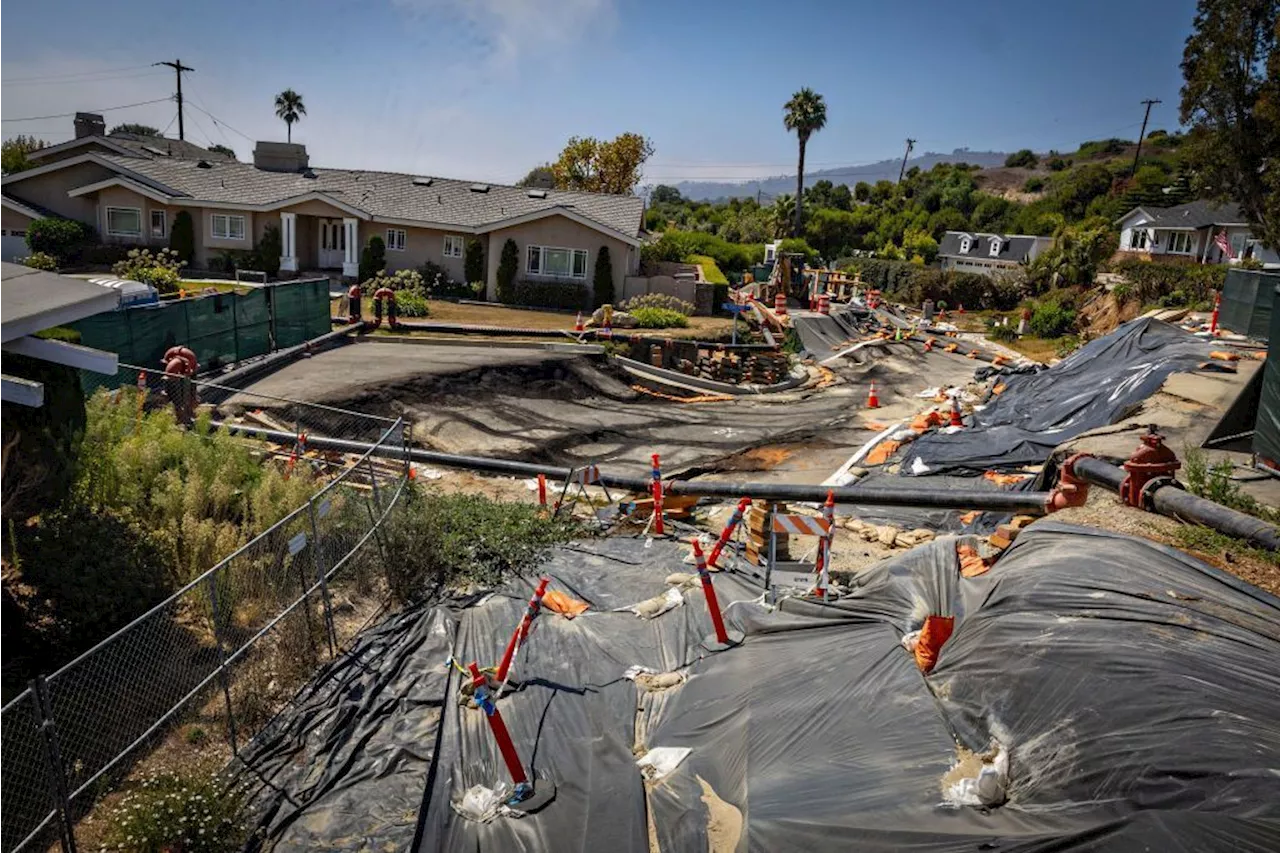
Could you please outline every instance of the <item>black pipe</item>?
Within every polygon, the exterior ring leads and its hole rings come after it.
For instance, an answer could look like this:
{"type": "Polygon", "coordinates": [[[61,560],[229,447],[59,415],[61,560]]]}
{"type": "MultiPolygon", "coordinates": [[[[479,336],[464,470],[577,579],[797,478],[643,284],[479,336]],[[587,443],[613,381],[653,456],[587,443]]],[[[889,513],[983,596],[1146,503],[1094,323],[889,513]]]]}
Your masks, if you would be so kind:
{"type": "MultiPolygon", "coordinates": [[[[985,489],[934,491],[913,483],[889,487],[843,487],[831,489],[819,485],[686,481],[674,480],[665,484],[666,494],[736,499],[746,496],[764,500],[821,503],[831,490],[837,503],[871,506],[904,506],[937,509],[956,509],[1043,514],[1050,496],[1048,492],[1018,491],[1009,492],[985,489]]],[[[450,454],[408,447],[407,455],[414,462],[501,474],[533,477],[543,473],[550,480],[563,480],[570,476],[570,469],[501,459],[450,454]]],[[[376,447],[366,442],[309,435],[306,444],[315,448],[362,454],[371,450],[377,456],[404,459],[406,451],[398,447],[382,445],[376,447]]],[[[292,443],[296,437],[291,433],[214,421],[214,426],[226,429],[231,433],[260,438],[278,443],[292,443]]],[[[646,492],[652,487],[649,476],[625,476],[600,472],[599,483],[635,492],[646,492]]]]}
{"type": "MultiPolygon", "coordinates": [[[[1246,541],[1252,545],[1272,551],[1280,551],[1280,530],[1275,525],[1192,494],[1169,484],[1155,486],[1150,492],[1151,504],[1156,512],[1175,519],[1193,522],[1246,541]]],[[[1126,471],[1096,458],[1086,457],[1075,462],[1073,466],[1076,473],[1089,481],[1118,492],[1126,471]]]]}

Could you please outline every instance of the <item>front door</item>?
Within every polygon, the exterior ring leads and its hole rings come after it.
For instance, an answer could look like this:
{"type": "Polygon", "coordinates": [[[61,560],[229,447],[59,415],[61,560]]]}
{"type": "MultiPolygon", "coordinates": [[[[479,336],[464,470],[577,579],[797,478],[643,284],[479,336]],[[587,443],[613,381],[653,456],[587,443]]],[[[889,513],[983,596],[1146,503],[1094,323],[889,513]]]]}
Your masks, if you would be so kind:
{"type": "Polygon", "coordinates": [[[319,220],[319,251],[318,264],[323,269],[342,269],[346,248],[345,230],[342,219],[323,219],[319,220]]]}

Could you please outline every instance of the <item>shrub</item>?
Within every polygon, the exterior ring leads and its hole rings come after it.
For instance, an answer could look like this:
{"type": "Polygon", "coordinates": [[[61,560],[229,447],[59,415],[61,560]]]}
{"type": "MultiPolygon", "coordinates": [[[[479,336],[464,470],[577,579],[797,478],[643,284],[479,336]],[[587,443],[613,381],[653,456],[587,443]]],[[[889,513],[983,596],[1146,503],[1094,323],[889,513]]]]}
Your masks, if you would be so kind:
{"type": "Polygon", "coordinates": [[[1023,188],[1025,192],[1032,193],[1043,191],[1045,184],[1044,179],[1038,176],[1034,176],[1026,180],[1023,188]]]}
{"type": "Polygon", "coordinates": [[[472,239],[467,242],[465,251],[464,268],[464,276],[467,283],[472,284],[478,282],[483,282],[486,278],[485,271],[483,243],[476,239],[472,239]]]}
{"type": "Polygon", "coordinates": [[[989,330],[988,335],[993,340],[1004,343],[1008,343],[1016,341],[1018,337],[1015,326],[1009,325],[995,325],[989,330]]]}
{"type": "Polygon", "coordinates": [[[496,274],[496,298],[498,302],[509,304],[515,301],[515,278],[518,272],[519,256],[518,249],[513,239],[509,238],[505,242],[501,251],[499,264],[496,274]]]}
{"type": "Polygon", "coordinates": [[[1123,305],[1133,296],[1133,285],[1126,283],[1122,283],[1114,286],[1111,291],[1118,304],[1123,305]]]}
{"type": "Polygon", "coordinates": [[[91,240],[91,229],[79,221],[52,217],[33,220],[28,226],[26,240],[28,247],[34,252],[45,253],[61,260],[67,260],[76,257],[83,245],[91,240]]]}
{"type": "Polygon", "coordinates": [[[1053,172],[1058,172],[1067,168],[1068,164],[1062,157],[1053,157],[1046,162],[1046,165],[1049,170],[1053,172]]]}
{"type": "Polygon", "coordinates": [[[684,258],[685,262],[697,264],[701,268],[704,280],[712,284],[728,285],[728,280],[720,269],[714,258],[703,255],[691,255],[684,258]]]}
{"type": "Polygon", "coordinates": [[[102,850],[136,851],[140,853],[167,853],[172,850],[187,853],[232,853],[243,848],[248,834],[245,811],[247,801],[245,783],[233,784],[214,775],[165,773],[147,777],[141,784],[126,793],[106,814],[106,827],[102,850]]]}
{"type": "MultiPolygon", "coordinates": [[[[641,260],[647,264],[660,261],[673,262],[682,262],[691,255],[710,256],[723,271],[740,272],[754,264],[762,262],[764,254],[764,244],[749,244],[731,243],[713,234],[670,229],[657,241],[644,245],[641,250],[641,260]]],[[[794,241],[800,245],[804,241],[794,241]]]]}
{"type": "Polygon", "coordinates": [[[1183,478],[1188,490],[1198,496],[1251,515],[1273,522],[1280,521],[1280,510],[1260,503],[1252,496],[1242,491],[1241,486],[1232,479],[1235,465],[1231,460],[1225,458],[1211,465],[1207,456],[1199,447],[1185,447],[1183,457],[1183,478]]]}
{"type": "Polygon", "coordinates": [[[1030,331],[1038,337],[1046,339],[1056,338],[1065,335],[1074,328],[1076,314],[1074,310],[1055,301],[1042,303],[1034,310],[1029,325],[1030,331]]]}
{"type": "Polygon", "coordinates": [[[1129,143],[1124,140],[1113,138],[1103,140],[1089,141],[1081,144],[1077,152],[1078,157],[1083,158],[1094,157],[1121,153],[1129,143]]]}
{"type": "Polygon", "coordinates": [[[279,226],[269,225],[264,228],[262,237],[255,246],[253,251],[255,268],[266,273],[271,278],[277,277],[280,269],[280,259],[283,248],[279,226]]]}
{"type": "Polygon", "coordinates": [[[57,258],[44,252],[34,252],[28,257],[19,259],[18,263],[34,269],[46,271],[56,271],[59,265],[57,258]]]}
{"type": "Polygon", "coordinates": [[[1012,168],[1033,168],[1038,164],[1039,160],[1036,154],[1029,149],[1023,149],[1015,153],[1009,155],[1006,159],[1005,166],[1012,168]]]}
{"type": "Polygon", "coordinates": [[[385,242],[380,236],[374,235],[369,241],[366,247],[362,249],[359,264],[359,281],[366,281],[370,279],[380,271],[385,269],[386,264],[385,257],[385,242]]]}
{"type": "Polygon", "coordinates": [[[402,291],[414,291],[425,293],[425,283],[422,275],[419,271],[412,269],[402,269],[390,274],[384,270],[380,270],[371,278],[360,285],[366,295],[371,295],[376,290],[382,287],[387,287],[396,292],[398,300],[402,291]]]}
{"type": "Polygon", "coordinates": [[[80,250],[79,257],[80,263],[90,266],[105,266],[110,267],[127,258],[130,247],[117,244],[95,244],[85,246],[80,250]]]}
{"type": "Polygon", "coordinates": [[[593,290],[592,299],[594,308],[606,304],[611,304],[614,300],[614,282],[612,266],[609,250],[607,246],[601,246],[597,253],[593,273],[593,290]]]}
{"type": "Polygon", "coordinates": [[[170,233],[170,248],[177,254],[178,258],[188,265],[194,264],[195,244],[194,224],[191,214],[186,210],[181,210],[175,216],[170,233]]]}
{"type": "Polygon", "coordinates": [[[119,278],[137,281],[153,286],[161,293],[176,293],[181,279],[180,270],[184,264],[173,250],[160,248],[153,254],[150,249],[130,249],[126,258],[113,266],[112,273],[119,278]]]}
{"type": "Polygon", "coordinates": [[[1108,270],[1121,275],[1131,283],[1135,297],[1144,304],[1157,302],[1162,296],[1180,290],[1189,302],[1194,303],[1210,299],[1214,290],[1220,290],[1225,282],[1227,267],[1223,265],[1180,264],[1127,258],[1108,265],[1108,270]]]}
{"type": "Polygon", "coordinates": [[[619,309],[630,313],[642,308],[657,308],[676,312],[688,316],[695,314],[696,308],[693,304],[668,294],[658,293],[650,293],[637,296],[618,304],[619,309]]]}
{"type": "Polygon", "coordinates": [[[396,298],[397,312],[400,317],[419,318],[428,317],[430,313],[429,302],[425,294],[415,290],[406,290],[398,293],[396,298]]]}
{"type": "Polygon", "coordinates": [[[629,312],[636,319],[638,327],[649,329],[676,328],[683,328],[689,326],[687,316],[679,312],[662,308],[642,307],[629,312]]]}
{"type": "Polygon", "coordinates": [[[512,304],[524,306],[550,308],[571,311],[581,310],[587,308],[588,294],[586,286],[579,282],[542,281],[538,280],[522,280],[515,284],[512,304]]]}

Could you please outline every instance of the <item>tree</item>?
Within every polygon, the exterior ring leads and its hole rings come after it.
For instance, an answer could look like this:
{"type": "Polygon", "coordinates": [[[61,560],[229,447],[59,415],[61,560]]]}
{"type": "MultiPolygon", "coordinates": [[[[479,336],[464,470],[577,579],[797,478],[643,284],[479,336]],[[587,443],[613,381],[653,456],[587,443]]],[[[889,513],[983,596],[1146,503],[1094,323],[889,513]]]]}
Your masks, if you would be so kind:
{"type": "Polygon", "coordinates": [[[609,142],[591,138],[571,137],[552,168],[557,189],[574,190],[623,195],[631,194],[639,181],[642,167],[654,151],[651,141],[638,134],[625,132],[609,142]]]}
{"type": "Polygon", "coordinates": [[[2,158],[0,158],[0,170],[6,175],[13,174],[28,169],[32,165],[28,159],[28,154],[45,147],[45,142],[32,136],[19,135],[11,139],[4,140],[2,148],[2,158]]]}
{"type": "Polygon", "coordinates": [[[658,185],[654,189],[650,197],[650,203],[654,205],[663,204],[681,204],[684,200],[680,192],[677,187],[666,185],[658,185]]]}
{"type": "Polygon", "coordinates": [[[771,214],[775,239],[786,236],[787,231],[797,217],[795,210],[795,198],[790,194],[782,194],[775,199],[771,214]]]}
{"type": "Polygon", "coordinates": [[[865,181],[859,181],[855,184],[854,191],[854,198],[860,202],[865,202],[869,201],[871,194],[871,186],[865,181]]]}
{"type": "Polygon", "coordinates": [[[838,210],[847,211],[852,210],[853,204],[853,199],[852,194],[849,188],[845,183],[835,186],[831,194],[831,206],[838,210]]]}
{"type": "MultiPolygon", "coordinates": [[[[803,199],[804,188],[803,179],[806,146],[811,135],[824,127],[826,122],[826,106],[823,97],[806,86],[794,94],[784,106],[784,125],[788,131],[793,131],[797,134],[799,154],[798,158],[796,199],[803,199]]],[[[794,212],[795,216],[793,234],[798,237],[802,235],[803,204],[797,204],[794,212]]]]}
{"type": "Polygon", "coordinates": [[[1198,167],[1203,185],[1220,199],[1237,201],[1255,227],[1254,234],[1267,246],[1280,247],[1280,142],[1280,10],[1280,0],[1199,0],[1191,34],[1185,45],[1182,67],[1185,82],[1181,92],[1180,117],[1183,124],[1191,127],[1186,147],[1190,160],[1198,167]]]}
{"type": "Polygon", "coordinates": [[[468,284],[485,281],[484,261],[484,248],[480,240],[472,239],[467,242],[465,251],[464,268],[465,280],[468,284]]]}
{"type": "Polygon", "coordinates": [[[384,270],[386,265],[385,256],[385,242],[379,235],[373,235],[361,253],[358,274],[360,283],[366,282],[375,277],[378,272],[384,270]]]}
{"type": "Polygon", "coordinates": [[[544,164],[533,168],[515,185],[522,188],[555,189],[556,185],[555,176],[550,164],[544,164]]]}
{"type": "Polygon", "coordinates": [[[607,304],[611,304],[614,300],[614,281],[610,253],[607,246],[601,246],[596,255],[593,277],[593,302],[595,307],[607,304]]]}
{"type": "Polygon", "coordinates": [[[1005,161],[1005,166],[1012,168],[1033,168],[1038,164],[1039,160],[1035,153],[1028,149],[1022,149],[1015,153],[1009,155],[1005,161]]]}
{"type": "Polygon", "coordinates": [[[302,116],[306,115],[306,109],[301,95],[290,88],[287,88],[275,97],[274,103],[276,116],[285,122],[287,127],[287,141],[291,142],[291,132],[292,124],[300,120],[302,116]]]}
{"type": "Polygon", "coordinates": [[[74,257],[91,236],[90,229],[82,223],[76,220],[52,217],[33,220],[27,227],[26,243],[33,252],[42,252],[64,261],[74,257]]]}
{"type": "Polygon", "coordinates": [[[509,238],[505,242],[502,249],[496,279],[496,298],[499,303],[511,303],[514,299],[514,284],[518,269],[519,251],[513,239],[509,238]]]}
{"type": "Polygon", "coordinates": [[[226,155],[232,159],[236,159],[236,154],[234,150],[228,146],[220,144],[213,144],[208,147],[209,152],[220,153],[226,155]]]}
{"type": "Polygon", "coordinates": [[[122,133],[144,136],[157,137],[161,136],[161,132],[159,128],[139,123],[123,123],[115,126],[109,131],[109,135],[113,134],[122,133]]]}
{"type": "Polygon", "coordinates": [[[176,252],[179,259],[189,266],[193,263],[195,247],[194,224],[190,212],[186,210],[180,210],[175,216],[170,233],[170,248],[176,252]]]}

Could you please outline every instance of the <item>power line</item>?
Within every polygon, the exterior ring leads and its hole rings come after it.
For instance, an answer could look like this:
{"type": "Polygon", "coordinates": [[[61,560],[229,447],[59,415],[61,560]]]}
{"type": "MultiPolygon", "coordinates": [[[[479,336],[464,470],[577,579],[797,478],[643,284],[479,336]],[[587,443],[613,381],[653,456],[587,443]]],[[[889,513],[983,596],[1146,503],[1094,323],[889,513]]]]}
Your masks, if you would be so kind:
{"type": "Polygon", "coordinates": [[[248,141],[252,142],[256,141],[251,137],[238,130],[226,122],[220,119],[194,103],[190,105],[195,109],[198,110],[208,116],[214,123],[218,127],[225,127],[234,132],[248,141]]]}
{"type": "Polygon", "coordinates": [[[60,79],[65,79],[133,71],[151,67],[148,65],[104,69],[97,71],[77,72],[59,75],[46,75],[23,78],[11,78],[3,81],[4,85],[60,79]]]}
{"type": "MultiPolygon", "coordinates": [[[[94,109],[80,112],[100,113],[171,101],[171,96],[157,99],[125,105],[94,109]]],[[[74,117],[77,113],[71,113],[19,118],[4,118],[0,120],[4,122],[22,122],[74,117]]]]}
{"type": "Polygon", "coordinates": [[[81,85],[112,81],[150,77],[155,76],[157,72],[151,71],[148,72],[89,78],[61,80],[32,81],[26,82],[5,80],[1,82],[4,86],[15,85],[33,86],[56,85],[68,85],[72,84],[81,85]]]}

